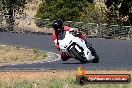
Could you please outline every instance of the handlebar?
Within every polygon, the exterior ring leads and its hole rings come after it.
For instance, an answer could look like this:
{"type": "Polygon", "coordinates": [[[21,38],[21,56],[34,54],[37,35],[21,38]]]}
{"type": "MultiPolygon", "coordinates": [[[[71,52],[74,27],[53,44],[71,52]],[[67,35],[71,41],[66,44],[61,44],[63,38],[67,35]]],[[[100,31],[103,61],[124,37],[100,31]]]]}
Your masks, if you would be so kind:
{"type": "Polygon", "coordinates": [[[75,36],[81,35],[80,34],[80,32],[76,31],[70,31],[70,33],[75,36]]]}

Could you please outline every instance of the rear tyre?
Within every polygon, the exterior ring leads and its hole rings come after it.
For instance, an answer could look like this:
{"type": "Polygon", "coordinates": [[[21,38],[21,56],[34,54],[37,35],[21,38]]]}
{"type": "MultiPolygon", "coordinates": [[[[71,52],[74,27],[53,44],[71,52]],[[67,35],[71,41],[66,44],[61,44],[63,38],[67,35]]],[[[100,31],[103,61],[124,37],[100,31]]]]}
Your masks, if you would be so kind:
{"type": "Polygon", "coordinates": [[[73,48],[72,46],[71,51],[71,52],[75,57],[75,58],[81,62],[82,63],[87,63],[88,61],[86,58],[82,57],[82,55],[78,52],[77,51],[74,46],[73,48]]]}
{"type": "Polygon", "coordinates": [[[95,50],[92,46],[92,44],[88,43],[85,39],[85,43],[87,47],[91,52],[94,57],[96,57],[91,61],[94,63],[98,63],[99,61],[99,56],[97,55],[95,50]]]}
{"type": "Polygon", "coordinates": [[[89,48],[93,56],[96,57],[91,61],[94,63],[98,63],[99,61],[99,57],[96,53],[95,49],[91,47],[89,48]]]}
{"type": "Polygon", "coordinates": [[[99,56],[97,55],[93,55],[96,57],[91,61],[94,63],[98,63],[99,61],[99,56]]]}

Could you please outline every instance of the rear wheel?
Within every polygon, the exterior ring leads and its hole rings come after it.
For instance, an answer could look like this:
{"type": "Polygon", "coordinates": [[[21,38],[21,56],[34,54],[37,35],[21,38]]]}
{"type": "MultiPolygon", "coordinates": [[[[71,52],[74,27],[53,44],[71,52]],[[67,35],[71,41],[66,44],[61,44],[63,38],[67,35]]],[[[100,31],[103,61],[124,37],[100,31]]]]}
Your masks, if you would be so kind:
{"type": "Polygon", "coordinates": [[[71,52],[75,57],[76,59],[83,63],[87,63],[89,61],[85,58],[78,52],[77,51],[74,46],[73,48],[72,46],[71,51],[71,52]]]}
{"type": "Polygon", "coordinates": [[[85,43],[87,47],[91,52],[94,57],[96,57],[91,61],[94,63],[98,63],[99,61],[99,57],[96,52],[94,48],[93,49],[92,44],[88,43],[85,39],[85,43]]]}
{"type": "Polygon", "coordinates": [[[96,53],[95,49],[91,47],[89,49],[94,57],[96,57],[91,61],[94,63],[98,63],[99,61],[99,57],[96,53]]]}
{"type": "Polygon", "coordinates": [[[96,57],[91,61],[94,63],[98,63],[99,61],[99,56],[97,55],[93,55],[96,57]]]}

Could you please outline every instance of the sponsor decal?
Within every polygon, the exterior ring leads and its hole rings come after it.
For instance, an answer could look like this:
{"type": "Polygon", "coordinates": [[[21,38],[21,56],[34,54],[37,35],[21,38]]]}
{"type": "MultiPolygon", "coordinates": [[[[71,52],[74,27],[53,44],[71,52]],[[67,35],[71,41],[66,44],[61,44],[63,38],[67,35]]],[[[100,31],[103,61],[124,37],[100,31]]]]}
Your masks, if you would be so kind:
{"type": "Polygon", "coordinates": [[[82,67],[78,67],[77,69],[76,82],[80,84],[91,83],[130,83],[131,79],[131,76],[128,74],[88,74],[87,75],[86,70],[82,69],[82,67]]]}

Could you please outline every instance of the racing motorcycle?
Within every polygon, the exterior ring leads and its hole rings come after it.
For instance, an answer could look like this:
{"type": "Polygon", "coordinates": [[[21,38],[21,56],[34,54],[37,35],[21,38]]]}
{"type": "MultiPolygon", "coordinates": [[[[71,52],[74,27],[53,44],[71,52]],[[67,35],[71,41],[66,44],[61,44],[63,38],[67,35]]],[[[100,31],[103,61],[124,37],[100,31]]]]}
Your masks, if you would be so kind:
{"type": "Polygon", "coordinates": [[[77,60],[78,60],[82,63],[92,62],[94,63],[98,63],[99,59],[99,57],[96,53],[94,48],[92,48],[91,44],[90,44],[86,41],[80,38],[79,37],[80,32],[79,34],[79,32],[71,31],[66,31],[64,32],[63,33],[63,38],[62,35],[59,39],[58,37],[58,42],[61,50],[65,51],[66,53],[67,54],[72,57],[76,59],[77,60]]]}

